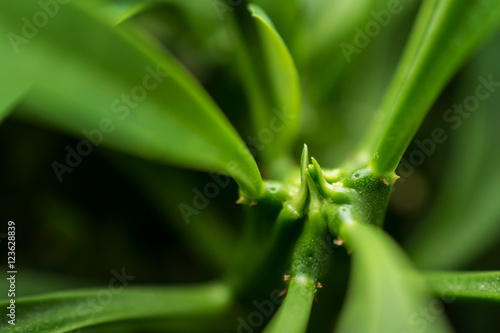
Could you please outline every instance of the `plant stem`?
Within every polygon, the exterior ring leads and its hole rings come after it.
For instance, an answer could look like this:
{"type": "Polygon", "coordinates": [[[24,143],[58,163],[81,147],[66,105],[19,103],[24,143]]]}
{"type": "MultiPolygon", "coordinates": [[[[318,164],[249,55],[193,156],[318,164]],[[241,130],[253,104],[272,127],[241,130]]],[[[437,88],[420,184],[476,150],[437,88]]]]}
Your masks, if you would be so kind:
{"type": "Polygon", "coordinates": [[[291,279],[285,300],[278,312],[266,329],[265,328],[264,333],[276,333],[280,332],[295,333],[299,333],[306,332],[308,322],[316,288],[316,280],[308,275],[297,275],[291,279]]]}
{"type": "MultiPolygon", "coordinates": [[[[294,251],[291,275],[291,280],[284,303],[280,308],[276,316],[271,322],[264,332],[266,333],[283,332],[302,333],[306,331],[312,304],[316,290],[317,280],[323,270],[325,258],[325,253],[322,243],[327,237],[328,232],[326,223],[321,214],[321,198],[310,174],[311,168],[304,174],[309,188],[310,200],[307,219],[294,251]]],[[[303,163],[304,157],[308,152],[303,153],[303,163]]]]}
{"type": "MultiPolygon", "coordinates": [[[[246,226],[247,233],[248,237],[239,242],[241,246],[241,259],[235,261],[234,269],[229,270],[228,278],[235,294],[239,295],[245,291],[252,290],[253,287],[260,286],[260,277],[267,275],[271,275],[276,276],[282,273],[280,264],[283,262],[283,256],[287,254],[293,247],[300,227],[299,223],[303,216],[308,196],[308,188],[306,180],[306,173],[308,165],[309,157],[307,145],[304,145],[301,158],[301,184],[299,190],[291,197],[283,202],[283,206],[274,224],[271,229],[267,229],[255,230],[261,217],[255,217],[255,209],[248,208],[246,212],[249,218],[253,217],[246,226]]],[[[256,209],[265,205],[265,200],[270,198],[266,196],[261,198],[260,203],[256,209]]],[[[273,192],[272,196],[276,196],[276,192],[273,192]]]]}

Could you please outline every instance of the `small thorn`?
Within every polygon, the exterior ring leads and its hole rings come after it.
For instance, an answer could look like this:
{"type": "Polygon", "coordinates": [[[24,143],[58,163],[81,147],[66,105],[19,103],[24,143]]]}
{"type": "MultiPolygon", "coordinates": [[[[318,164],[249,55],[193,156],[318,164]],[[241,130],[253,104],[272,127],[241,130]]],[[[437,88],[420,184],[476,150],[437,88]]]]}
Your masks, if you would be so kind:
{"type": "Polygon", "coordinates": [[[279,297],[285,296],[287,293],[288,288],[284,289],[278,296],[279,297]]]}
{"type": "Polygon", "coordinates": [[[289,281],[290,279],[290,275],[284,275],[284,281],[289,281]]]}
{"type": "Polygon", "coordinates": [[[319,303],[318,302],[317,294],[314,294],[314,299],[313,299],[315,303],[319,303]]]}
{"type": "Polygon", "coordinates": [[[324,175],[319,164],[315,158],[311,156],[312,166],[313,164],[312,170],[314,170],[314,177],[317,181],[318,182],[323,193],[328,195],[331,196],[333,195],[332,190],[332,185],[328,183],[324,176],[324,175]]]}
{"type": "Polygon", "coordinates": [[[237,201],[236,200],[236,204],[243,204],[244,202],[244,198],[243,197],[239,197],[237,201]]]}
{"type": "Polygon", "coordinates": [[[301,186],[300,190],[303,191],[306,185],[305,183],[306,181],[305,177],[305,173],[308,167],[309,161],[309,155],[308,148],[306,144],[304,144],[301,156],[301,186]]]}
{"type": "Polygon", "coordinates": [[[257,205],[257,201],[256,200],[252,200],[252,201],[249,205],[249,206],[253,206],[257,205]]]}
{"type": "Polygon", "coordinates": [[[380,180],[385,186],[389,186],[389,185],[388,181],[384,178],[380,179],[380,180]]]}
{"type": "Polygon", "coordinates": [[[333,240],[332,243],[337,246],[342,246],[344,242],[342,238],[337,238],[333,240]]]}
{"type": "Polygon", "coordinates": [[[319,281],[317,284],[317,288],[320,289],[323,287],[321,283],[319,281]]]}

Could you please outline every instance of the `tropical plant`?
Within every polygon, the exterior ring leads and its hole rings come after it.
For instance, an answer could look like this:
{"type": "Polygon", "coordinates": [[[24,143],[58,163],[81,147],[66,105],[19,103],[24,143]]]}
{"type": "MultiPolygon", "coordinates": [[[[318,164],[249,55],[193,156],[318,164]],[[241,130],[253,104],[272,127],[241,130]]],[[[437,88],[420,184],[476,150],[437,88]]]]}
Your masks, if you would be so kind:
{"type": "Polygon", "coordinates": [[[497,242],[500,237],[499,175],[500,75],[498,39],[494,34],[500,26],[500,2],[495,0],[364,0],[348,1],[140,0],[5,0],[0,3],[0,102],[2,171],[2,222],[9,231],[5,236],[7,283],[1,307],[6,313],[0,324],[2,332],[245,332],[496,332],[499,328],[495,312],[500,302],[500,277],[497,242]],[[488,302],[488,307],[461,305],[463,301],[488,302]]]}

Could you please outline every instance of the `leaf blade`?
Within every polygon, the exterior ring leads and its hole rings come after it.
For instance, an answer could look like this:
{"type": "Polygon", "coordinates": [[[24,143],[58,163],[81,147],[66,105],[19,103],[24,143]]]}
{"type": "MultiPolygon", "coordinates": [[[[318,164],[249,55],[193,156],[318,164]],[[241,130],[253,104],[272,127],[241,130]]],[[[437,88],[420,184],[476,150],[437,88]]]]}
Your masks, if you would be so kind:
{"type": "Polygon", "coordinates": [[[282,111],[285,117],[289,119],[284,130],[279,132],[279,137],[274,145],[290,150],[291,146],[298,135],[301,107],[301,93],[299,76],[292,57],[287,47],[271,21],[265,12],[259,7],[255,5],[250,5],[249,8],[256,23],[261,38],[264,54],[267,61],[267,68],[274,93],[278,110],[282,111]]]}
{"type": "MultiPolygon", "coordinates": [[[[16,306],[24,310],[16,313],[16,326],[2,322],[0,329],[5,329],[9,328],[8,332],[66,332],[76,329],[93,325],[121,321],[130,319],[153,318],[170,318],[188,315],[195,315],[216,314],[225,310],[229,304],[230,294],[224,285],[215,283],[206,285],[190,286],[148,287],[118,287],[112,286],[108,288],[73,291],[16,299],[16,306]],[[93,307],[88,303],[89,299],[94,300],[93,307]]],[[[9,300],[0,303],[4,307],[9,306],[9,300]]]]}
{"type": "Polygon", "coordinates": [[[372,140],[378,147],[372,147],[373,142],[368,150],[375,149],[370,163],[374,169],[382,173],[394,171],[407,147],[423,120],[427,112],[441,91],[464,62],[500,25],[500,4],[496,1],[487,1],[473,2],[462,0],[447,0],[439,2],[429,1],[424,2],[422,9],[407,47],[381,108],[380,118],[384,119],[387,126],[384,133],[380,133],[380,140],[372,140]]]}
{"type": "MultiPolygon", "coordinates": [[[[262,189],[262,181],[255,161],[239,136],[215,103],[189,73],[171,56],[151,41],[138,38],[135,32],[126,27],[113,27],[96,13],[95,9],[69,3],[61,7],[58,14],[35,37],[19,47],[16,56],[10,56],[11,62],[2,64],[8,73],[21,72],[36,78],[35,84],[27,96],[22,109],[15,113],[21,118],[46,124],[84,138],[82,131],[98,127],[103,118],[117,126],[102,141],[105,145],[145,158],[152,158],[162,162],[205,171],[214,171],[230,175],[235,178],[243,190],[257,197],[262,189]],[[64,26],[77,25],[86,29],[77,29],[68,33],[64,26]],[[64,68],[64,73],[59,72],[58,68],[64,68]]],[[[2,18],[1,31],[17,31],[17,18],[39,9],[35,3],[25,4],[2,2],[2,13],[13,13],[2,18]]],[[[4,41],[6,47],[13,48],[4,41]]]]}
{"type": "MultiPolygon", "coordinates": [[[[422,307],[428,307],[430,302],[424,280],[412,266],[404,254],[394,241],[381,230],[375,227],[351,221],[340,226],[340,234],[349,248],[353,251],[352,275],[348,290],[347,299],[340,316],[338,325],[335,332],[397,332],[401,331],[414,332],[419,332],[421,327],[414,324],[418,316],[418,310],[422,307]],[[359,320],[360,316],[363,316],[363,320],[359,320]]],[[[427,332],[451,332],[444,318],[440,316],[434,321],[428,323],[427,332]]]]}
{"type": "Polygon", "coordinates": [[[259,153],[265,166],[269,171],[271,178],[280,179],[290,168],[293,163],[291,159],[292,149],[298,137],[301,111],[301,93],[298,73],[290,53],[283,40],[264,11],[258,6],[251,4],[239,14],[243,18],[233,20],[233,37],[237,46],[236,51],[239,62],[238,70],[244,78],[244,85],[250,106],[250,114],[254,132],[258,140],[254,147],[259,153]]]}
{"type": "MultiPolygon", "coordinates": [[[[429,212],[406,243],[407,250],[414,261],[420,268],[436,270],[463,268],[494,244],[500,235],[500,208],[495,201],[500,183],[500,176],[497,171],[497,166],[500,161],[498,127],[500,123],[497,107],[500,102],[500,95],[497,87],[500,74],[497,58],[500,53],[496,46],[500,40],[498,35],[467,67],[461,75],[459,95],[466,96],[463,100],[476,96],[476,91],[486,89],[485,82],[492,78],[494,82],[490,86],[486,98],[481,98],[477,111],[454,117],[454,122],[450,124],[449,133],[452,129],[458,133],[450,133],[452,153],[445,168],[446,172],[439,184],[438,192],[429,212]]],[[[463,102],[454,105],[462,105],[463,102]]]]}
{"type": "Polygon", "coordinates": [[[500,303],[500,271],[468,272],[459,272],[446,271],[442,272],[431,272],[424,275],[434,293],[450,301],[454,301],[455,299],[469,301],[483,301],[487,302],[500,303]]]}

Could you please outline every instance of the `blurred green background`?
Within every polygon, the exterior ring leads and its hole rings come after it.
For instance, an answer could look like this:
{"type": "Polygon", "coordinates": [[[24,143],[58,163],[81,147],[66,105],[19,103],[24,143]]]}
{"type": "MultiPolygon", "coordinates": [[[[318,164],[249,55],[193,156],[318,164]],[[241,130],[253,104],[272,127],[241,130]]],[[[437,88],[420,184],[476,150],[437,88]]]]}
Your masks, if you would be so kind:
{"type": "MultiPolygon", "coordinates": [[[[127,273],[135,276],[132,285],[190,283],[214,280],[230,265],[243,221],[242,207],[233,204],[238,199],[236,182],[230,181],[199,215],[194,216],[187,225],[178,208],[181,203],[191,203],[195,190],[214,180],[206,173],[162,165],[99,146],[59,183],[50,163],[64,160],[67,146],[76,147],[80,139],[59,132],[28,116],[33,104],[21,102],[15,104],[13,113],[2,124],[0,132],[0,233],[6,233],[8,220],[16,221],[17,297],[75,288],[107,286],[112,270],[125,268],[127,273]]],[[[419,267],[437,269],[500,270],[500,206],[498,202],[500,149],[500,91],[494,93],[454,131],[443,119],[444,112],[473,93],[480,75],[500,82],[500,35],[496,35],[460,72],[441,95],[416,136],[420,141],[429,138],[433,129],[442,127],[449,138],[402,182],[397,183],[387,216],[386,228],[410,253],[419,267]]],[[[263,1],[256,1],[267,10],[294,56],[300,73],[305,97],[301,136],[294,153],[297,163],[303,142],[307,143],[313,156],[324,166],[335,167],[347,158],[360,141],[387,86],[409,34],[418,6],[410,5],[348,65],[340,52],[337,41],[351,38],[353,30],[320,23],[341,10],[336,7],[318,14],[318,9],[325,1],[306,5],[300,22],[294,21],[298,13],[263,1]],[[332,74],[328,78],[316,79],[322,70],[332,74]],[[323,33],[327,42],[310,37],[323,33]]],[[[227,26],[209,1],[190,4],[171,1],[138,14],[124,24],[161,42],[199,80],[244,139],[252,134],[249,118],[249,104],[235,60],[235,48],[226,35],[227,26]]],[[[456,332],[499,332],[498,305],[463,304],[456,302],[445,306],[456,332]]],[[[349,262],[340,249],[334,253],[336,264],[311,320],[313,332],[332,331],[320,319],[340,307],[347,279],[349,262]]],[[[139,328],[116,328],[120,332],[147,332],[139,323],[139,328]]],[[[239,311],[225,325],[236,328],[239,311]]],[[[110,331],[115,328],[86,328],[88,332],[110,331]]],[[[84,59],[75,59],[75,66],[87,66],[84,59]]],[[[353,15],[353,22],[361,26],[364,19],[353,15]]],[[[6,251],[2,251],[1,266],[5,271],[6,251]]],[[[405,158],[419,146],[411,144],[405,158]]],[[[97,40],[102,36],[92,35],[84,38],[97,40]]],[[[2,74],[2,80],[8,84],[10,78],[2,74]]],[[[78,30],[84,27],[72,26],[67,29],[78,30]]],[[[6,249],[6,240],[2,239],[2,250],[6,249]]],[[[0,290],[8,290],[4,281],[0,290]]],[[[114,52],[103,47],[102,52],[114,52]]],[[[213,331],[221,329],[214,324],[213,331]]]]}

